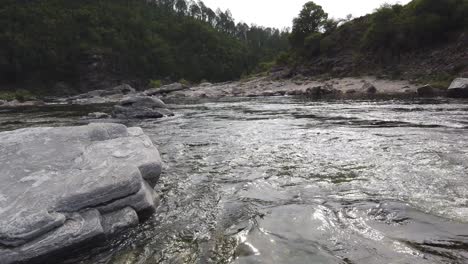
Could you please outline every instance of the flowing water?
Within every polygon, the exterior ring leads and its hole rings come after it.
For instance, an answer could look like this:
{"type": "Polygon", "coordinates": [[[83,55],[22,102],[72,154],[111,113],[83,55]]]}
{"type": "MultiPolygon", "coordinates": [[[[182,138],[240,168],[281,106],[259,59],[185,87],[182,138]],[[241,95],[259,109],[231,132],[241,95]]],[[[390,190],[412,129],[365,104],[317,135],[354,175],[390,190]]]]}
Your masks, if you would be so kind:
{"type": "MultiPolygon", "coordinates": [[[[241,99],[216,101],[184,101],[171,104],[177,116],[158,120],[129,120],[126,125],[141,126],[159,148],[165,165],[161,180],[156,189],[163,198],[155,216],[111,242],[68,262],[75,263],[290,263],[468,263],[468,102],[439,100],[425,101],[306,101],[290,98],[241,99]]],[[[107,106],[76,108],[58,106],[24,111],[0,111],[1,130],[32,126],[80,124],[79,118],[85,111],[110,110],[107,106]]]]}

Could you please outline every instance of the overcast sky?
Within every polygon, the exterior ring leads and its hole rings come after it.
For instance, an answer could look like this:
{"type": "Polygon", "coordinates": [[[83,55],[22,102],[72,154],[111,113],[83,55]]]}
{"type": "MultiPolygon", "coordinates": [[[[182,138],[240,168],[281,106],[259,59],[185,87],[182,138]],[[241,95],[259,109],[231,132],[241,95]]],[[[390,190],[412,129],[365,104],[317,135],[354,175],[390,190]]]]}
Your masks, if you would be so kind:
{"type": "MultiPolygon", "coordinates": [[[[230,9],[237,22],[243,21],[249,24],[253,23],[258,25],[278,28],[291,27],[293,18],[297,16],[306,0],[203,0],[205,4],[214,10],[219,7],[223,10],[230,9]]],[[[411,0],[320,0],[314,0],[317,4],[321,5],[330,17],[339,18],[344,18],[347,14],[351,14],[356,17],[369,13],[380,6],[384,3],[397,3],[406,4],[411,0]]]]}

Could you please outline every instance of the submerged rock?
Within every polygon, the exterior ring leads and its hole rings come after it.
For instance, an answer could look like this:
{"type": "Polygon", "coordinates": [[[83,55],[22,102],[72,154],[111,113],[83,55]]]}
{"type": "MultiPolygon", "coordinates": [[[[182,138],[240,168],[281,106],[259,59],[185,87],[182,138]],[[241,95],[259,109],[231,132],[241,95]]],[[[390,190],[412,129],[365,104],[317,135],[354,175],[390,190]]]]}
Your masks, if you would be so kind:
{"type": "Polygon", "coordinates": [[[453,81],[448,89],[448,93],[449,97],[462,98],[468,98],[468,78],[458,78],[453,81]]]}
{"type": "Polygon", "coordinates": [[[161,172],[161,161],[158,151],[140,128],[130,128],[117,124],[91,124],[82,127],[30,128],[0,133],[0,182],[0,263],[5,264],[29,261],[52,254],[54,255],[87,242],[102,238],[136,224],[141,216],[153,211],[159,202],[158,197],[153,188],[161,172]]]}
{"type": "Polygon", "coordinates": [[[155,97],[145,96],[137,96],[133,97],[130,97],[122,100],[119,105],[116,105],[112,114],[114,118],[160,118],[166,116],[172,116],[173,114],[167,107],[164,102],[159,99],[155,97]]]}

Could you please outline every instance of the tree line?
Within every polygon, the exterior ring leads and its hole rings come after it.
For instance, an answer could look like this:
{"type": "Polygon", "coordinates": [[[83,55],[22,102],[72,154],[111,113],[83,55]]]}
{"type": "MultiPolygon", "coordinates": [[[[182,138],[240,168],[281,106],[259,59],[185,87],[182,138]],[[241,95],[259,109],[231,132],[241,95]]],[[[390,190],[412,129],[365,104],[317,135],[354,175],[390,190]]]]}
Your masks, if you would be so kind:
{"type": "Polygon", "coordinates": [[[371,54],[378,59],[389,58],[398,60],[399,56],[403,53],[431,47],[440,43],[446,43],[452,35],[468,31],[468,0],[414,0],[406,5],[397,4],[393,5],[385,4],[369,15],[354,19],[349,16],[345,19],[331,19],[321,6],[311,1],[306,3],[298,16],[294,19],[292,31],[290,37],[291,50],[287,55],[279,58],[280,63],[300,63],[321,56],[332,57],[342,53],[363,54],[371,54]]]}
{"type": "Polygon", "coordinates": [[[135,78],[144,80],[157,79],[166,79],[177,80],[183,78],[194,82],[203,80],[214,81],[223,81],[236,79],[255,70],[261,62],[273,60],[278,53],[287,50],[289,44],[287,31],[235,22],[229,10],[212,10],[201,1],[171,0],[88,0],[73,1],[52,0],[1,0],[0,11],[0,83],[8,83],[37,82],[50,83],[58,81],[76,82],[80,79],[80,63],[91,54],[98,54],[103,57],[110,70],[124,78],[135,78]]]}

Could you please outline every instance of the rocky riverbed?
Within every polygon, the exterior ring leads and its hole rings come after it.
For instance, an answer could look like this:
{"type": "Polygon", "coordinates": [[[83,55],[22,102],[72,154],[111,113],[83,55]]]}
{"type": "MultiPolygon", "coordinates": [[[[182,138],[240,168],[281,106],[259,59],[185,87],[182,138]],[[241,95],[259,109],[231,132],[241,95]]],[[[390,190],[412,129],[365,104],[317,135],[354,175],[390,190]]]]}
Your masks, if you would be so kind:
{"type": "MultiPolygon", "coordinates": [[[[467,210],[468,188],[466,180],[468,147],[467,124],[468,105],[466,101],[445,98],[419,99],[312,100],[306,97],[274,96],[253,98],[243,97],[215,98],[165,98],[166,105],[175,115],[158,119],[129,118],[111,121],[124,123],[128,127],[140,127],[160,152],[164,169],[154,190],[161,195],[160,205],[148,220],[101,244],[68,258],[65,263],[304,263],[312,262],[323,263],[467,263],[467,210]]],[[[11,107],[0,112],[0,129],[10,131],[23,128],[78,125],[90,121],[80,118],[92,112],[112,113],[113,105],[57,105],[23,109],[11,107]]]]}

